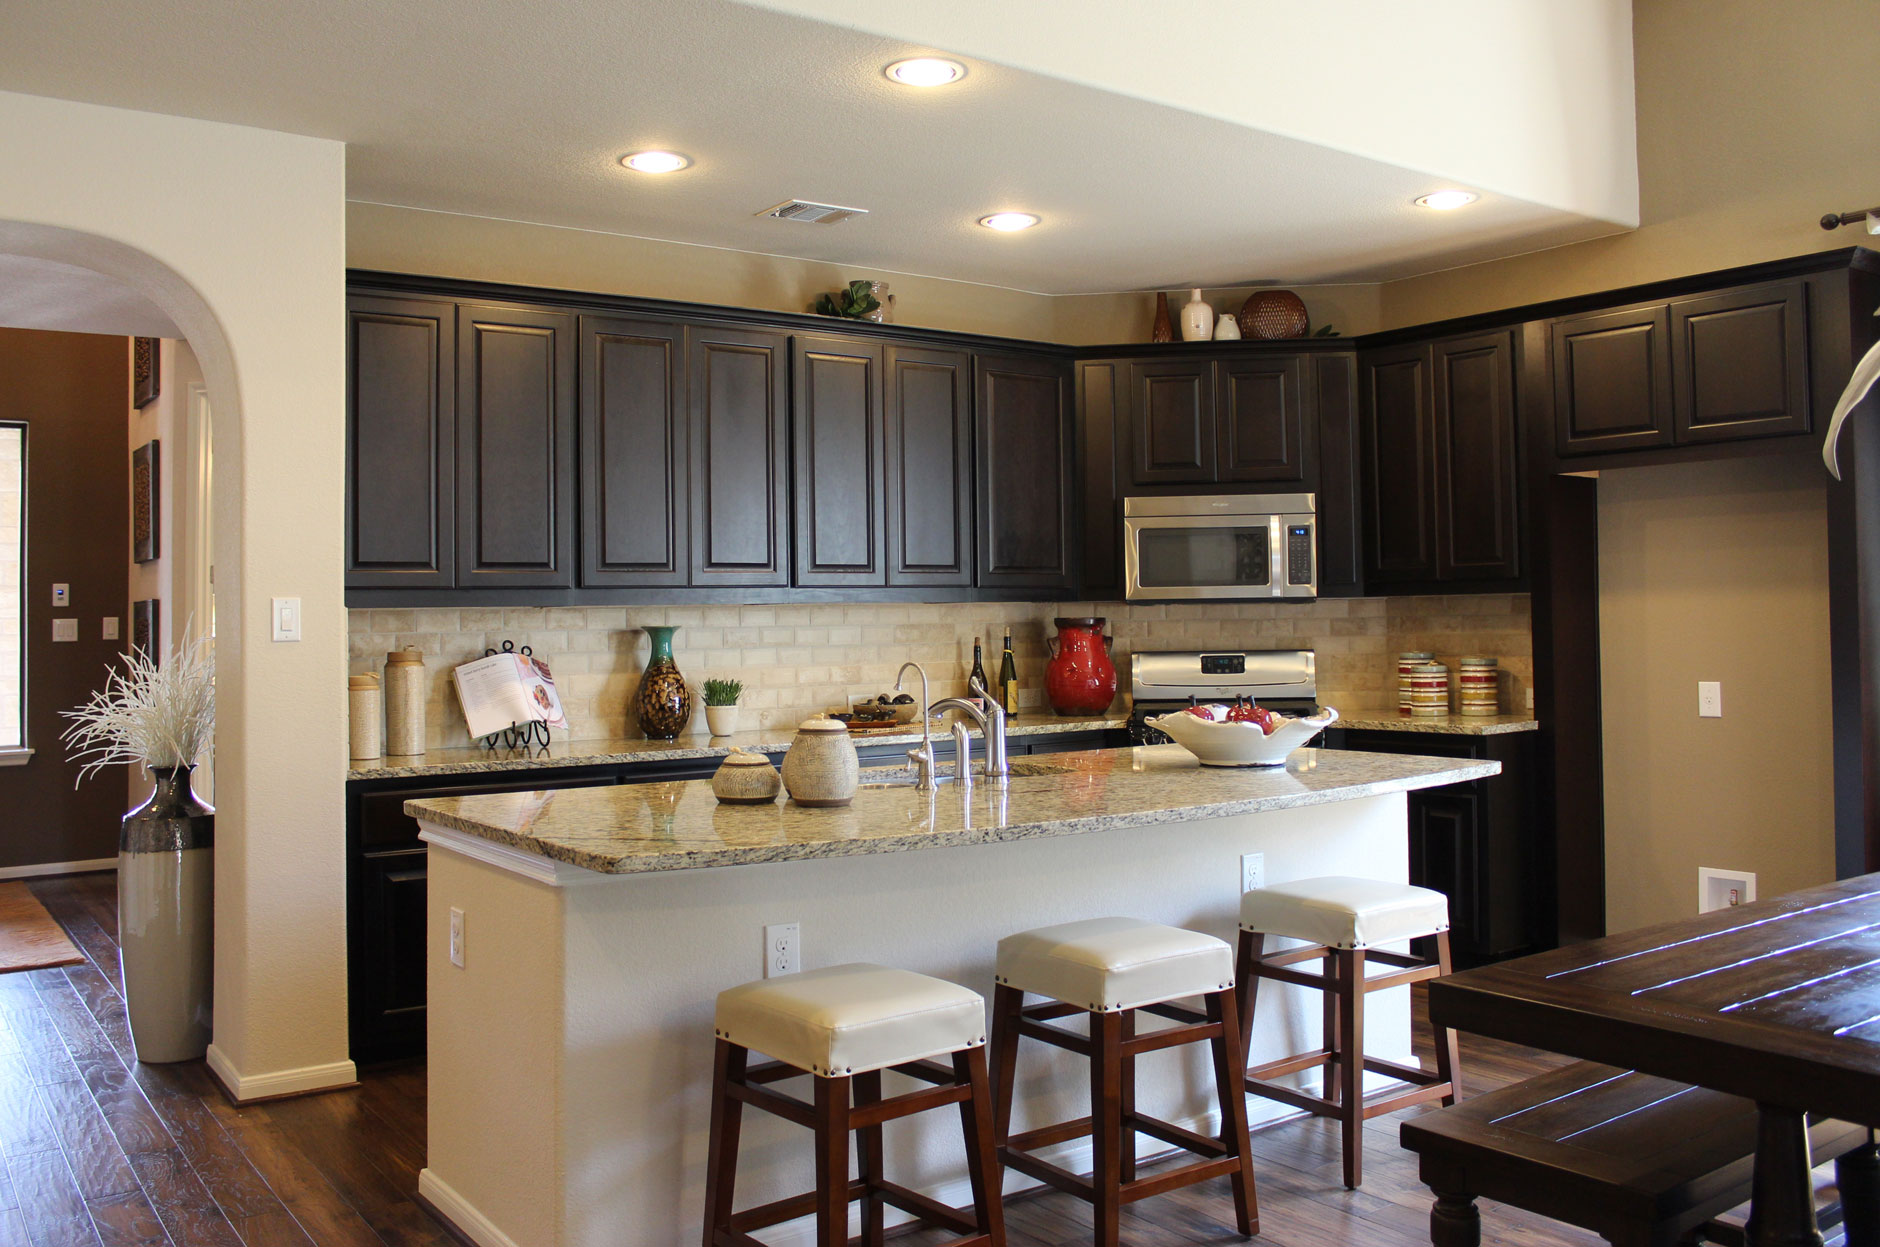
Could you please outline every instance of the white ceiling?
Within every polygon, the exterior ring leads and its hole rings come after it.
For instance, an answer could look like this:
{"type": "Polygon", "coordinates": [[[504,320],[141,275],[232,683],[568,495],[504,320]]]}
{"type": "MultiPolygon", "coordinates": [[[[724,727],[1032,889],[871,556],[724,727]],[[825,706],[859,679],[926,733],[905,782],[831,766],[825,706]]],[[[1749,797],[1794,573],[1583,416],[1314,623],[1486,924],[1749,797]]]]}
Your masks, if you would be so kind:
{"type": "Polygon", "coordinates": [[[0,327],[172,338],[183,337],[165,313],[148,299],[117,280],[88,269],[52,261],[11,254],[0,254],[0,327]]]}
{"type": "MultiPolygon", "coordinates": [[[[1559,63],[1592,60],[1618,0],[1560,7],[1549,0],[1435,0],[1415,42],[1369,39],[1379,55],[1449,45],[1482,65],[1510,60],[1509,32],[1480,18],[1482,4],[1583,10],[1605,25],[1513,78],[1532,89],[1512,102],[1507,72],[1480,83],[1481,97],[1410,100],[1392,92],[1407,70],[1442,76],[1426,57],[1368,85],[1361,66],[1343,66],[1318,113],[1295,98],[1313,57],[1291,46],[1245,47],[1247,4],[1176,4],[1141,29],[1095,22],[1060,1],[1015,9],[1007,43],[978,0],[875,5],[877,27],[919,19],[976,52],[959,86],[919,93],[885,81],[883,64],[934,43],[855,29],[849,0],[778,0],[811,18],[724,0],[456,0],[448,5],[407,0],[128,0],[106,5],[36,2],[9,5],[0,54],[0,88],[346,140],[350,199],[762,252],[1058,294],[1196,285],[1385,280],[1605,234],[1636,223],[1636,172],[1625,207],[1629,144],[1614,152],[1612,107],[1576,128],[1568,87],[1609,105],[1616,68],[1562,75],[1559,63]],[[791,196],[870,208],[870,215],[827,227],[774,221],[753,215],[791,196]],[[695,157],[693,169],[661,179],[626,173],[617,156],[645,146],[672,146],[695,157]],[[1169,57],[1212,45],[1241,66],[1223,93],[1219,57],[1193,55],[1195,87],[1167,90],[1169,57]],[[1484,192],[1481,203],[1444,215],[1412,207],[1413,197],[1460,180],[1484,192]],[[1257,102],[1263,65],[1286,65],[1288,109],[1225,108],[1241,94],[1257,102]],[[973,222],[1003,208],[1040,212],[1045,225],[1021,235],[996,235],[973,222]],[[1060,47],[1045,64],[1050,42],[1036,19],[1056,10],[1060,47]],[[1072,82],[1077,47],[1102,49],[1072,82]],[[1380,118],[1377,142],[1362,142],[1366,117],[1380,118]],[[1516,125],[1540,109],[1553,123],[1516,125]],[[994,52],[1038,68],[1010,69],[994,52]]],[[[1316,47],[1337,46],[1354,9],[1321,7],[1316,47]]],[[[1624,45],[1622,128],[1630,139],[1630,44],[1624,45]]]]}

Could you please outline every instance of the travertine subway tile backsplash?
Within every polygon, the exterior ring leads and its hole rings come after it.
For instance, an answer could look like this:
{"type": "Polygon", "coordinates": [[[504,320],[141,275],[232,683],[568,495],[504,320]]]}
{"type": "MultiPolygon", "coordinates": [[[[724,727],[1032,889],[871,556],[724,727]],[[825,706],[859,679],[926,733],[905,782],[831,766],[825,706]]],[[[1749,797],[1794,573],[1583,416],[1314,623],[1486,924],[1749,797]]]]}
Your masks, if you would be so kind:
{"type": "MultiPolygon", "coordinates": [[[[387,651],[414,645],[424,651],[430,685],[426,729],[431,749],[470,744],[450,677],[451,668],[510,638],[550,663],[568,714],[570,740],[639,734],[630,706],[649,647],[641,626],[679,625],[673,648],[681,670],[694,687],[708,677],[733,677],[746,684],[741,727],[786,729],[806,717],[891,688],[901,663],[912,658],[926,666],[936,697],[964,693],[974,634],[984,637],[986,668],[996,679],[1001,633],[1010,626],[1019,670],[1022,709],[1042,713],[1045,640],[1055,616],[1102,615],[1110,621],[1120,673],[1118,706],[1127,705],[1128,654],[1138,649],[1315,648],[1322,703],[1350,709],[1395,705],[1395,653],[1430,649],[1453,669],[1462,655],[1492,656],[1501,660],[1503,709],[1523,709],[1533,673],[1528,595],[1323,600],[1304,604],[1138,604],[1010,603],[354,610],[350,614],[352,672],[380,671],[387,651]]],[[[704,733],[703,713],[695,710],[692,730],[704,733]]]]}

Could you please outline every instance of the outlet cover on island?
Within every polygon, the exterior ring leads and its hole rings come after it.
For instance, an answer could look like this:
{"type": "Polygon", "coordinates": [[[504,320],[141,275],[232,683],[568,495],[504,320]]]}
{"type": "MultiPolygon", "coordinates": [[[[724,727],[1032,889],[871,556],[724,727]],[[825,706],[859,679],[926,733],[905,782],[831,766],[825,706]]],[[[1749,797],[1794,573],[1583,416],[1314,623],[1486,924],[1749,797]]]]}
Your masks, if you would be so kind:
{"type": "Polygon", "coordinates": [[[1699,914],[1750,903],[1756,900],[1757,876],[1752,872],[1699,867],[1698,871],[1699,879],[1699,914]]]}
{"type": "Polygon", "coordinates": [[[464,911],[453,906],[449,911],[449,959],[452,965],[460,969],[465,967],[465,948],[464,911]]]}
{"type": "Polygon", "coordinates": [[[1241,892],[1245,892],[1264,888],[1264,853],[1251,853],[1241,856],[1241,892]]]}
{"type": "Polygon", "coordinates": [[[1721,687],[1720,682],[1712,681],[1699,681],[1698,686],[1698,713],[1700,717],[1715,718],[1722,718],[1721,687]]]}
{"type": "Polygon", "coordinates": [[[765,955],[763,977],[767,979],[779,975],[796,973],[800,971],[800,927],[798,923],[767,925],[764,929],[765,955]]]}

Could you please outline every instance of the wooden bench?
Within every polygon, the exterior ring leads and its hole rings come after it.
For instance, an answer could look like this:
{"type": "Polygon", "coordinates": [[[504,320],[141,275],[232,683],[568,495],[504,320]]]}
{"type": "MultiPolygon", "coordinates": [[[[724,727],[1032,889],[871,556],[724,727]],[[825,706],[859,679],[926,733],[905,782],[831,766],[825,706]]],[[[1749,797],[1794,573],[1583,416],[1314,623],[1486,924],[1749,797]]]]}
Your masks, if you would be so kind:
{"type": "MultiPolygon", "coordinates": [[[[1593,1231],[1618,1247],[1674,1247],[1750,1196],[1757,1125],[1756,1107],[1745,1099],[1594,1063],[1578,1063],[1406,1121],[1401,1125],[1401,1144],[1419,1155],[1420,1177],[1437,1197],[1430,1217],[1433,1247],[1478,1247],[1482,1235],[1476,1198],[1495,1200],[1593,1231]]],[[[1814,1161],[1863,1166],[1872,1160],[1867,1129],[1825,1120],[1810,1129],[1814,1161]]]]}

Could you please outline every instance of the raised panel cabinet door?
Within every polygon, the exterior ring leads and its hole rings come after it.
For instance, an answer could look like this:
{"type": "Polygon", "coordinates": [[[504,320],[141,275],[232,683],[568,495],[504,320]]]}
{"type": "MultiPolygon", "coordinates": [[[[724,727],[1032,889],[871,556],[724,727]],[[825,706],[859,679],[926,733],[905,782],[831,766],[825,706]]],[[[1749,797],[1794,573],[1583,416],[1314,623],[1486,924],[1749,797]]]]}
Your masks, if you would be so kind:
{"type": "Polygon", "coordinates": [[[582,469],[581,584],[588,586],[685,585],[688,579],[686,410],[684,398],[683,329],[673,324],[584,316],[580,323],[581,353],[580,452],[582,469]]]}
{"type": "Polygon", "coordinates": [[[1437,575],[1444,580],[1508,579],[1519,575],[1516,426],[1512,335],[1500,332],[1438,342],[1433,347],[1434,410],[1437,430],[1437,575]]]}
{"type": "Polygon", "coordinates": [[[354,977],[353,991],[360,995],[352,1010],[355,1038],[364,1038],[379,1058],[419,1053],[424,1050],[427,991],[426,943],[427,851],[421,846],[415,849],[365,854],[360,864],[361,919],[372,932],[373,957],[354,977]]]}
{"type": "Polygon", "coordinates": [[[891,345],[886,352],[885,381],[888,584],[970,586],[973,573],[971,359],[966,353],[891,345]]]}
{"type": "Polygon", "coordinates": [[[1319,588],[1320,596],[1356,596],[1362,592],[1363,559],[1360,512],[1361,475],[1359,419],[1355,354],[1319,354],[1312,359],[1314,403],[1318,433],[1317,480],[1319,588]]]}
{"type": "Polygon", "coordinates": [[[1668,309],[1661,304],[1556,320],[1551,328],[1557,454],[1567,456],[1671,445],[1674,439],[1668,309]]]}
{"type": "Polygon", "coordinates": [[[794,450],[794,584],[811,587],[886,584],[883,531],[885,520],[884,428],[881,413],[882,346],[839,338],[803,335],[794,338],[792,358],[793,394],[791,421],[794,450]]]}
{"type": "Polygon", "coordinates": [[[1054,358],[989,353],[976,356],[975,444],[978,526],[976,583],[981,586],[1069,590],[1073,581],[1072,423],[1068,400],[1069,364],[1054,358]]]}
{"type": "Polygon", "coordinates": [[[1078,592],[1088,600],[1122,599],[1122,555],[1121,482],[1118,478],[1118,388],[1126,375],[1126,365],[1116,361],[1084,361],[1076,366],[1076,412],[1079,495],[1082,506],[1081,563],[1078,592]]]}
{"type": "Polygon", "coordinates": [[[689,433],[691,442],[691,584],[784,586],[789,583],[789,497],[788,488],[789,338],[783,334],[695,326],[687,331],[689,433]]]}
{"type": "Polygon", "coordinates": [[[1215,408],[1215,375],[1211,362],[1184,360],[1178,361],[1134,363],[1129,366],[1132,483],[1138,484],[1181,483],[1208,483],[1215,480],[1216,466],[1215,408]]]}
{"type": "Polygon", "coordinates": [[[1788,281],[1673,303],[1670,308],[1675,427],[1679,443],[1710,442],[1806,433],[1811,429],[1807,379],[1807,301],[1804,283],[1788,281]]]}
{"type": "Polygon", "coordinates": [[[458,562],[456,580],[458,587],[571,587],[573,583],[576,380],[575,318],[569,315],[503,307],[462,305],[458,317],[458,562]]]}
{"type": "Polygon", "coordinates": [[[350,587],[450,588],[455,580],[455,303],[447,300],[399,299],[355,295],[348,298],[347,491],[347,557],[345,583],[350,587]]]}
{"type": "Polygon", "coordinates": [[[1309,466],[1306,441],[1310,424],[1304,376],[1307,360],[1301,356],[1222,361],[1217,366],[1217,479],[1224,482],[1301,482],[1307,478],[1309,466]]]}
{"type": "Polygon", "coordinates": [[[1427,347],[1419,345],[1368,352],[1358,357],[1361,383],[1361,477],[1363,489],[1365,584],[1433,580],[1436,571],[1435,520],[1435,422],[1433,417],[1430,353],[1427,347]]]}
{"type": "Polygon", "coordinates": [[[1461,962],[1472,964],[1481,960],[1481,941],[1484,928],[1480,879],[1480,797],[1471,785],[1454,785],[1410,794],[1410,883],[1442,892],[1448,897],[1453,955],[1461,962]]]}

